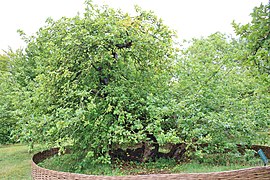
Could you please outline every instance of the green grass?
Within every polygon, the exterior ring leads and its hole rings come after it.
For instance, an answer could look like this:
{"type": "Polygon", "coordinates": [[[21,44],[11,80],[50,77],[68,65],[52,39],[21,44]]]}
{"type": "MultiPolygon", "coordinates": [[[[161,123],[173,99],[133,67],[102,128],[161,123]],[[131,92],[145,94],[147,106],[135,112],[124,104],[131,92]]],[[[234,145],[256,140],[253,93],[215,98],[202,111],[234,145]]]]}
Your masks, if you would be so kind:
{"type": "MultiPolygon", "coordinates": [[[[222,165],[217,165],[216,163],[210,164],[212,163],[200,163],[196,161],[192,161],[188,163],[178,163],[173,160],[164,159],[160,159],[154,162],[143,163],[129,162],[115,162],[111,165],[106,165],[98,164],[94,166],[90,165],[89,164],[88,168],[77,172],[78,173],[98,175],[120,176],[125,175],[151,174],[160,173],[191,173],[214,172],[223,171],[234,170],[252,167],[262,165],[260,159],[255,158],[248,162],[244,162],[234,163],[226,163],[222,165]]],[[[42,167],[59,171],[71,172],[75,172],[76,166],[76,160],[72,154],[65,154],[67,155],[53,157],[46,160],[40,164],[42,167]]]]}
{"type": "Polygon", "coordinates": [[[184,164],[178,165],[172,169],[172,172],[177,173],[181,172],[184,173],[199,173],[216,172],[224,171],[235,170],[239,169],[248,168],[252,166],[250,165],[246,165],[233,164],[226,166],[221,165],[219,166],[210,166],[212,165],[201,163],[203,164],[195,163],[187,163],[189,164],[184,164]]]}
{"type": "MultiPolygon", "coordinates": [[[[212,172],[232,170],[245,168],[254,166],[261,165],[260,159],[255,158],[251,164],[239,163],[238,164],[230,163],[226,165],[212,165],[208,163],[199,163],[195,161],[187,163],[178,163],[173,160],[160,159],[155,162],[143,163],[136,163],[116,162],[112,165],[102,165],[88,166],[89,168],[81,171],[77,171],[77,173],[91,174],[102,175],[108,175],[112,176],[117,175],[146,174],[161,173],[191,173],[208,172],[212,172]]],[[[31,180],[31,158],[34,153],[28,153],[28,149],[26,145],[17,144],[11,145],[0,146],[0,179],[7,180],[31,180]]],[[[75,169],[79,169],[75,163],[79,161],[71,154],[67,154],[63,156],[56,156],[46,160],[42,163],[38,164],[46,168],[61,171],[72,172],[76,172],[75,169]]],[[[40,147],[34,152],[40,151],[42,149],[40,147]]]]}
{"type": "Polygon", "coordinates": [[[31,159],[34,153],[41,151],[45,149],[40,146],[35,147],[35,151],[31,153],[28,152],[28,148],[27,145],[19,144],[14,144],[10,145],[0,145],[0,180],[31,180],[31,159]]]}
{"type": "Polygon", "coordinates": [[[31,179],[31,160],[32,154],[28,153],[28,149],[27,146],[19,144],[15,144],[17,145],[4,145],[6,146],[1,145],[0,148],[0,179],[7,180],[26,180],[31,179]]]}

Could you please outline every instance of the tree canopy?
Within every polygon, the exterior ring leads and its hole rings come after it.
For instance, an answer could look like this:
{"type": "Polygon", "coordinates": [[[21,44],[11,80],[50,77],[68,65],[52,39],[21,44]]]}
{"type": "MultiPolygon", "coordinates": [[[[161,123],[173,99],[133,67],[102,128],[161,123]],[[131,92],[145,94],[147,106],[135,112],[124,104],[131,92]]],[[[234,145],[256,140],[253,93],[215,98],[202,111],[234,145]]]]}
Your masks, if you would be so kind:
{"type": "Polygon", "coordinates": [[[245,50],[242,55],[241,54],[243,60],[247,62],[247,64],[249,64],[256,67],[260,73],[265,73],[270,74],[270,46],[269,48],[270,40],[270,4],[266,5],[261,4],[259,7],[255,7],[253,12],[251,14],[252,19],[251,23],[249,23],[245,25],[240,25],[234,22],[233,23],[234,28],[237,35],[240,35],[241,40],[242,40],[245,45],[245,50]]]}
{"type": "Polygon", "coordinates": [[[20,30],[19,32],[28,45],[25,49],[10,53],[0,59],[1,76],[0,87],[0,117],[3,122],[12,122],[13,137],[21,142],[38,143],[62,147],[70,146],[78,160],[75,169],[78,170],[92,163],[110,163],[118,154],[140,152],[137,160],[146,161],[160,157],[165,154],[159,153],[160,146],[168,144],[180,148],[180,152],[173,149],[167,154],[179,160],[184,156],[203,160],[208,154],[233,152],[237,156],[237,144],[250,145],[254,143],[264,143],[269,126],[270,105],[269,82],[269,18],[266,14],[268,6],[261,6],[254,9],[252,24],[242,26],[233,24],[240,38],[232,38],[221,33],[214,33],[208,37],[191,40],[186,48],[180,49],[175,42],[176,34],[151,12],[145,11],[138,7],[135,8],[136,14],[132,16],[119,10],[115,10],[105,6],[99,7],[86,0],[86,10],[84,14],[69,18],[64,17],[58,20],[48,19],[35,35],[29,37],[20,30]],[[258,70],[259,73],[254,73],[254,69],[258,70]]]}

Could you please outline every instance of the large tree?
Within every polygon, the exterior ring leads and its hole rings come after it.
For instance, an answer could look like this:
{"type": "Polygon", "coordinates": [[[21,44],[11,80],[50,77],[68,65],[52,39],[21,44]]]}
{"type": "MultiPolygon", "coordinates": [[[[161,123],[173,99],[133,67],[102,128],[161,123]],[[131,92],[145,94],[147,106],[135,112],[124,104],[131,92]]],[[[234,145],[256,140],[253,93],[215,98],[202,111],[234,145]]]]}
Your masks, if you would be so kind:
{"type": "MultiPolygon", "coordinates": [[[[23,113],[20,123],[23,127],[19,129],[22,139],[37,143],[46,142],[53,145],[57,144],[61,146],[68,142],[76,149],[82,159],[94,159],[101,162],[110,162],[109,152],[120,147],[130,146],[147,141],[155,146],[155,153],[145,154],[141,160],[150,159],[157,151],[161,135],[165,144],[164,135],[167,139],[175,137],[172,133],[168,133],[162,128],[163,114],[157,114],[157,109],[168,105],[169,101],[166,97],[169,91],[171,68],[175,60],[175,52],[173,39],[175,35],[163,22],[150,12],[143,11],[136,6],[136,15],[131,16],[118,10],[114,10],[105,6],[97,7],[87,1],[87,7],[83,16],[78,15],[72,18],[62,18],[56,21],[48,18],[46,26],[41,28],[35,36],[27,37],[20,31],[28,45],[24,52],[19,56],[22,69],[17,79],[22,77],[26,80],[20,84],[24,89],[23,113]]],[[[143,148],[148,149],[145,143],[143,148]]]]}
{"type": "Polygon", "coordinates": [[[195,154],[203,160],[209,154],[230,152],[238,155],[236,143],[251,144],[255,139],[258,143],[258,132],[266,131],[269,124],[269,93],[264,78],[257,78],[249,67],[243,66],[238,54],[246,54],[245,42],[232,39],[222,34],[217,33],[205,38],[192,40],[187,49],[177,54],[174,42],[175,33],[166,26],[153,13],[142,10],[136,6],[136,14],[132,16],[106,6],[98,7],[87,1],[86,12],[82,15],[78,15],[72,18],[62,18],[58,20],[47,19],[47,25],[39,29],[35,36],[28,37],[19,31],[28,44],[26,49],[11,55],[12,63],[12,80],[16,85],[16,94],[14,102],[16,108],[16,116],[19,120],[18,128],[15,134],[19,135],[21,141],[41,143],[63,147],[70,144],[76,157],[76,169],[98,162],[110,163],[111,158],[126,157],[136,154],[135,160],[144,161],[165,155],[158,152],[160,145],[171,143],[174,148],[166,155],[173,157],[181,158],[186,150],[190,150],[187,155],[195,154]]]}

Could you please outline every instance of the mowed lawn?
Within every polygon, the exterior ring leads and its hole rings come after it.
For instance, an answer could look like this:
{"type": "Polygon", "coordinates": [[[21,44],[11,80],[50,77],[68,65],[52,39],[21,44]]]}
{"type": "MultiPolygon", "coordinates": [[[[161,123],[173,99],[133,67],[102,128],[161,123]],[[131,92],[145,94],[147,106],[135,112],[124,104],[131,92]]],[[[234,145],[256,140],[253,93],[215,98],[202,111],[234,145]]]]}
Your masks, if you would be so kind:
{"type": "Polygon", "coordinates": [[[34,153],[28,153],[28,149],[26,145],[18,144],[14,144],[16,145],[0,145],[0,179],[7,180],[30,180],[31,178],[31,158],[33,154],[34,153]]]}

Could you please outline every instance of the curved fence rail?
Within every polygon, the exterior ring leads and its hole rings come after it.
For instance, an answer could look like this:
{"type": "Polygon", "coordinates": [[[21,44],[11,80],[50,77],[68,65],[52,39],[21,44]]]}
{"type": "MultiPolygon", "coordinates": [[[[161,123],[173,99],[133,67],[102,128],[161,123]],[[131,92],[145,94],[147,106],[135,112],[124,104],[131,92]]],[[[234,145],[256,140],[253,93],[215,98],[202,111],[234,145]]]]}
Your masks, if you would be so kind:
{"type": "MultiPolygon", "coordinates": [[[[38,163],[58,153],[59,148],[55,148],[48,150],[35,154],[32,159],[32,178],[35,180],[95,180],[179,180],[183,179],[187,180],[220,179],[246,179],[251,180],[255,179],[270,180],[270,166],[262,167],[256,167],[230,171],[207,173],[190,173],[168,174],[164,174],[142,175],[115,176],[104,176],[88,175],[56,171],[43,168],[38,166],[38,163]]],[[[264,146],[255,146],[255,145],[251,148],[257,151],[261,148],[269,159],[270,156],[270,147],[264,146]]]]}

